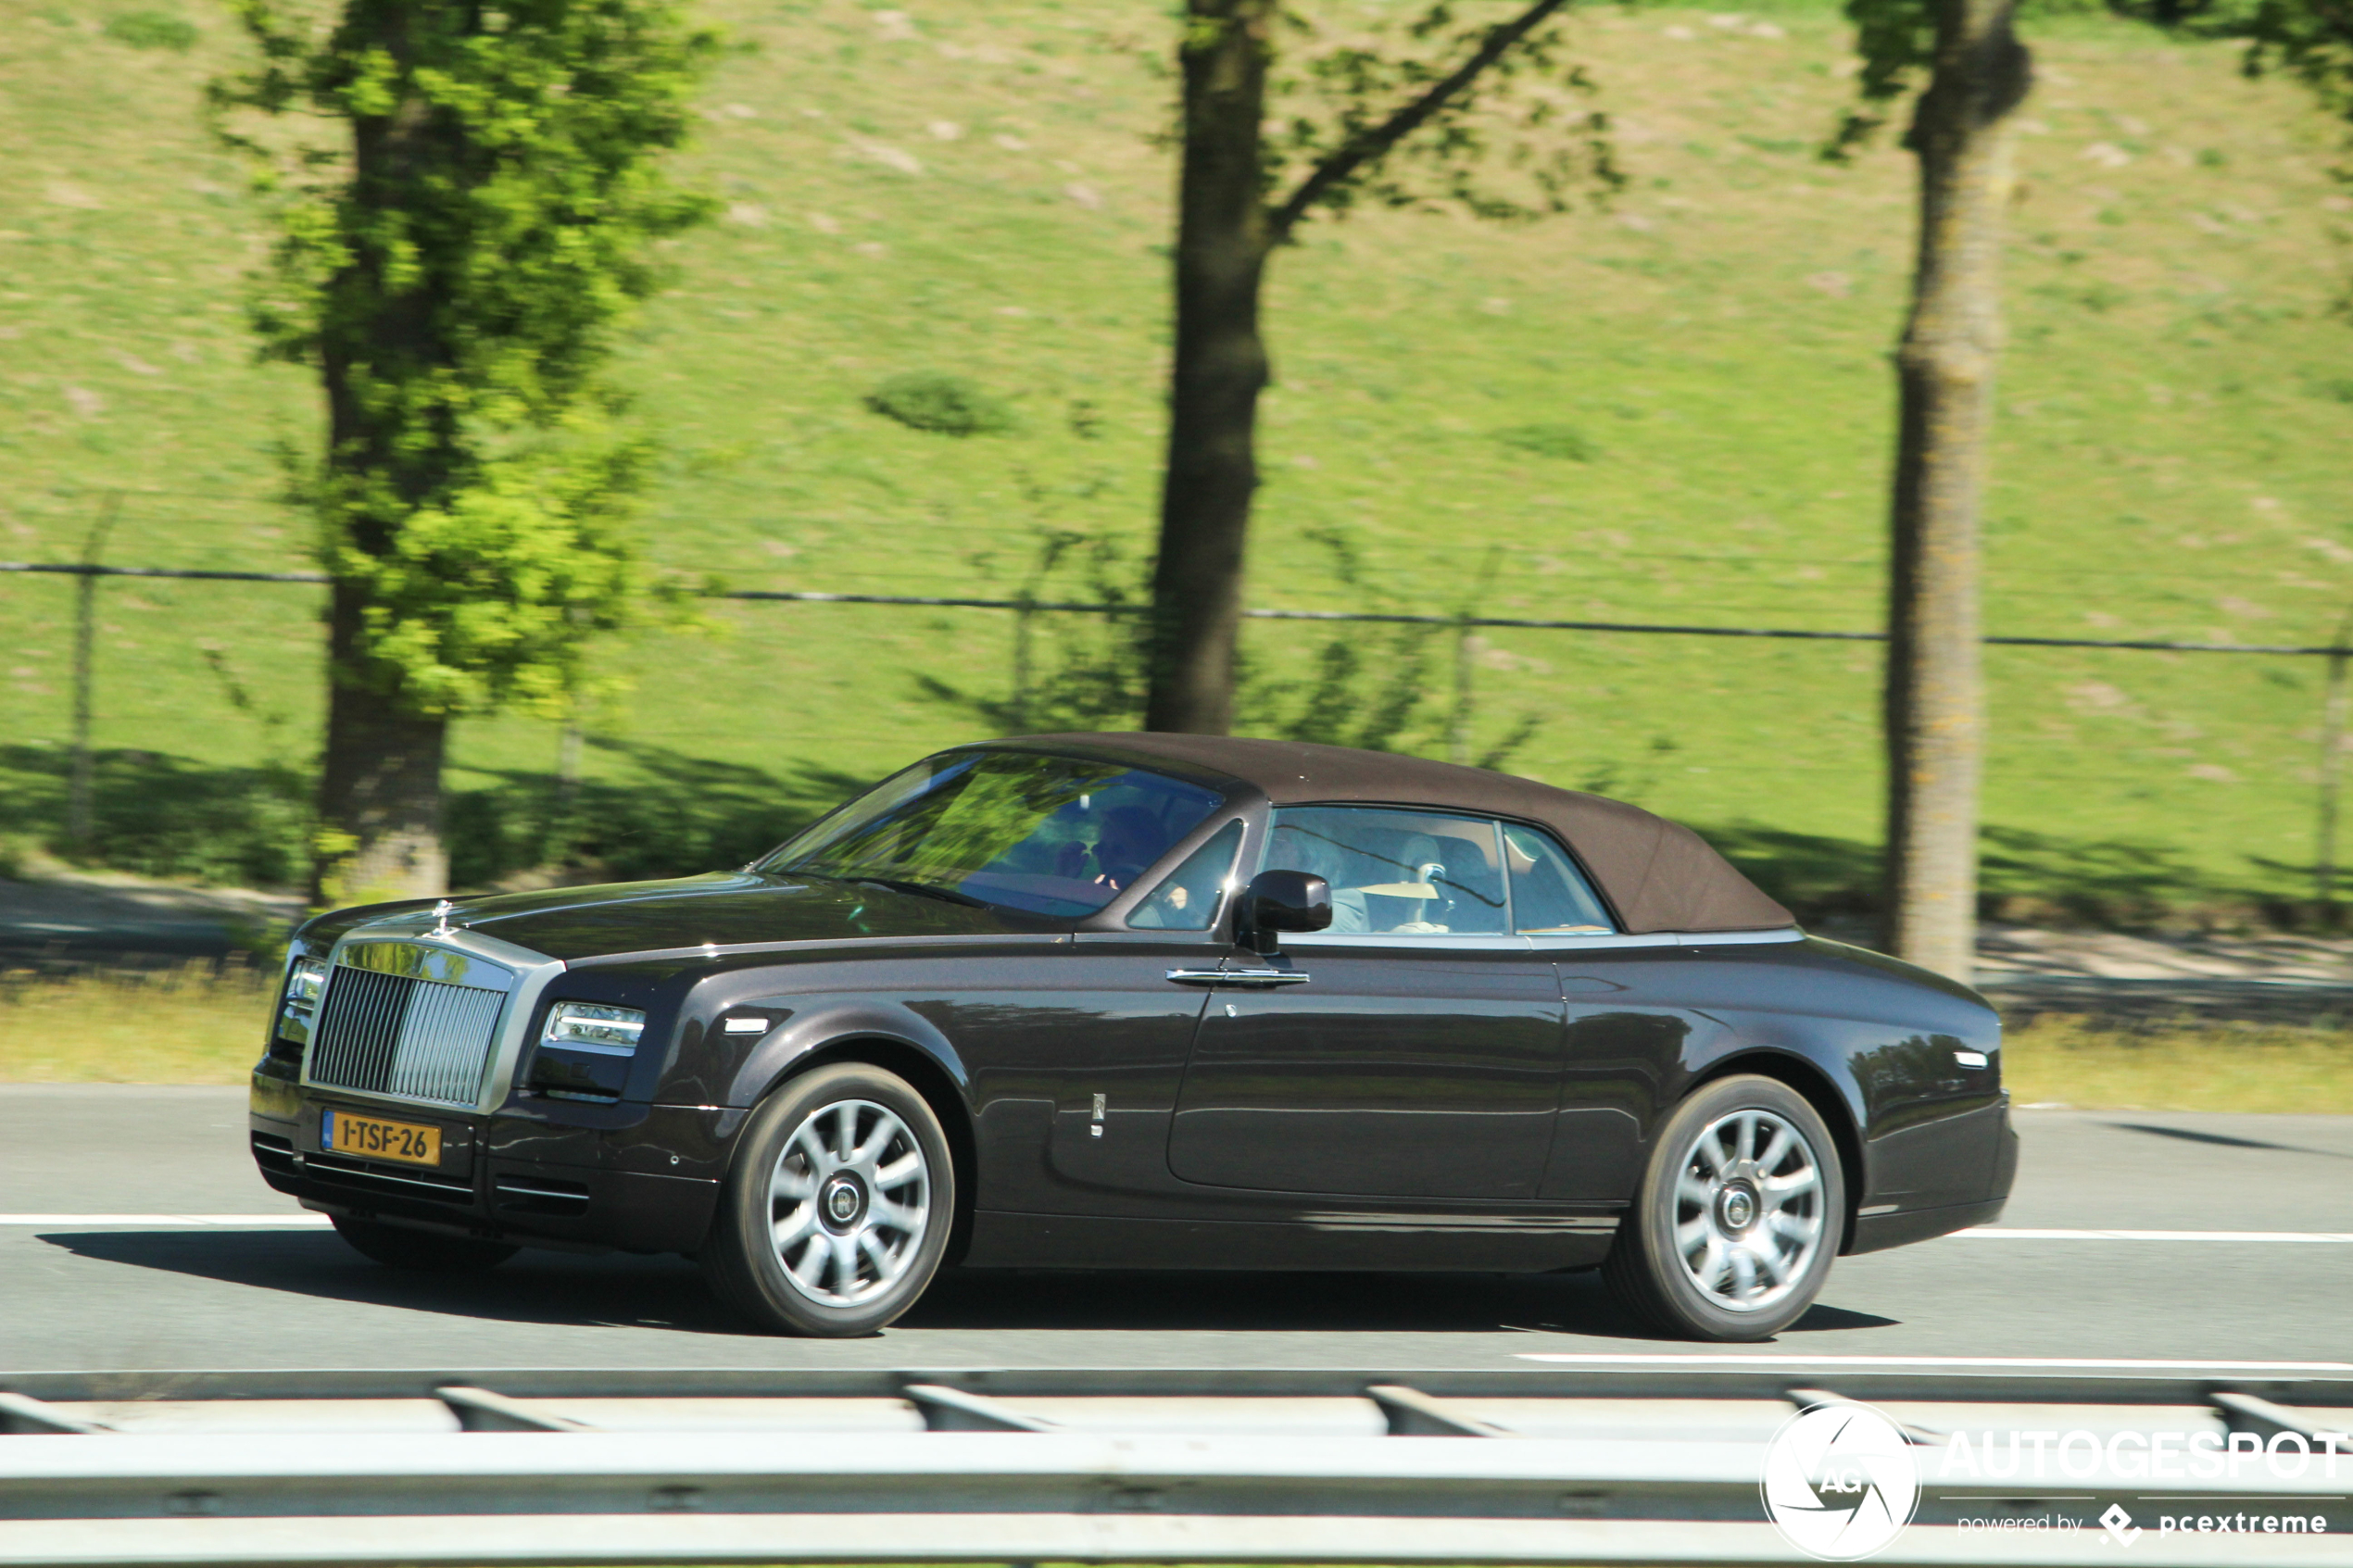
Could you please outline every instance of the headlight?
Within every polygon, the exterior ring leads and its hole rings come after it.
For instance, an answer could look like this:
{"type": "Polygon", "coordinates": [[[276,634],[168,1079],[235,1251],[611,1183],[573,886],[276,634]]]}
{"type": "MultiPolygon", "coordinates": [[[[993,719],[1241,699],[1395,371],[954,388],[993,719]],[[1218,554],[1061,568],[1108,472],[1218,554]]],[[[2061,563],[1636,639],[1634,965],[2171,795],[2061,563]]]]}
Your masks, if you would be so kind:
{"type": "Polygon", "coordinates": [[[293,1043],[308,1045],[313,1029],[316,1010],[329,974],[329,964],[325,960],[305,957],[296,959],[289,967],[276,1032],[278,1038],[293,1043]]]}
{"type": "Polygon", "coordinates": [[[541,1038],[541,1044],[623,1056],[633,1053],[639,1043],[648,1017],[643,1010],[597,1004],[565,1001],[555,1003],[549,1010],[541,1038]]]}

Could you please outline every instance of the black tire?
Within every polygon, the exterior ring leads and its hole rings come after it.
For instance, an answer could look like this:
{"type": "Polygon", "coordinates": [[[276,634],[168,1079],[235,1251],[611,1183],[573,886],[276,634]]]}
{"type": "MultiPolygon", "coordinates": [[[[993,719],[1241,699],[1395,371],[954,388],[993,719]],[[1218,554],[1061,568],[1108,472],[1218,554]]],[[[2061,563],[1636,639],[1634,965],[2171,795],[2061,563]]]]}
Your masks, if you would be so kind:
{"type": "Polygon", "coordinates": [[[898,1318],[919,1298],[941,1265],[956,1211],[955,1174],[944,1133],[924,1097],[894,1074],[862,1062],[838,1062],[788,1080],[761,1103],[740,1135],[711,1234],[698,1259],[716,1295],[743,1316],[771,1332],[843,1338],[875,1333],[898,1318]],[[862,1160],[838,1158],[869,1150],[862,1160]]]}
{"type": "Polygon", "coordinates": [[[1615,1297],[1649,1324],[1674,1336],[1714,1341],[1759,1340],[1779,1333],[1807,1310],[1827,1278],[1842,1241],[1845,1212],[1843,1173],[1835,1143],[1818,1113],[1804,1097],[1778,1079],[1743,1074],[1708,1083],[1674,1110],[1660,1126],[1636,1197],[1602,1268],[1615,1297]],[[1765,1168],[1758,1156],[1772,1156],[1780,1132],[1789,1134],[1789,1148],[1765,1168]]]}
{"type": "Polygon", "coordinates": [[[365,1256],[384,1266],[406,1271],[442,1273],[475,1273],[492,1269],[513,1256],[520,1248],[509,1244],[401,1227],[354,1216],[333,1215],[332,1224],[346,1242],[365,1256]]]}

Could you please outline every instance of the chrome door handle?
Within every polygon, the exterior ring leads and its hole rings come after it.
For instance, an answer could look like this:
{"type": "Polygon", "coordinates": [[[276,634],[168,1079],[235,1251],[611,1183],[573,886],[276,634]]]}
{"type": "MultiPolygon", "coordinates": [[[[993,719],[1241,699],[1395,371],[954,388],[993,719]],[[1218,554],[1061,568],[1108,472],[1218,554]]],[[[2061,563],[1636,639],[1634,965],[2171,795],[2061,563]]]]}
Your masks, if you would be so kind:
{"type": "Polygon", "coordinates": [[[1166,977],[1170,982],[1202,984],[1229,984],[1250,985],[1283,985],[1307,983],[1311,977],[1303,972],[1269,969],[1210,970],[1180,969],[1166,971],[1166,977]]]}

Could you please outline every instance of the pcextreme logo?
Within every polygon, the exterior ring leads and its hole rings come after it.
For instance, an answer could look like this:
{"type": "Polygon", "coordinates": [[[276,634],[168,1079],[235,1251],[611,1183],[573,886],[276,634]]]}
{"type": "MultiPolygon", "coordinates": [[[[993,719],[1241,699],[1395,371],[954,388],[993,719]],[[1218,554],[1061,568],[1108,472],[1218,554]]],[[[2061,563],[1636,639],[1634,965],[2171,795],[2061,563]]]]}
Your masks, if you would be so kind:
{"type": "Polygon", "coordinates": [[[1912,1518],[1919,1495],[1919,1471],[1907,1439],[1891,1419],[1866,1405],[1839,1404],[1810,1407],[1785,1424],[1771,1441],[1766,1458],[1761,1491],[1766,1512],[1786,1539],[1802,1551],[1819,1559],[1843,1562],[1863,1558],[1889,1544],[1912,1518]]]}

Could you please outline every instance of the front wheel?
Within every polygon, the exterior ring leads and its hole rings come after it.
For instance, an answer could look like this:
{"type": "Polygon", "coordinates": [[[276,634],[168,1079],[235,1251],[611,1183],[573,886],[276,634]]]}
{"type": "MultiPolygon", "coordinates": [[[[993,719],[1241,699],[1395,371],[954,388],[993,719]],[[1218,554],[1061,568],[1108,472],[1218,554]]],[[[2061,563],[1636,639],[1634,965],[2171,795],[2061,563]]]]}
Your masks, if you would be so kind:
{"type": "Polygon", "coordinates": [[[1825,1281],[1841,1243],[1845,1210],[1843,1173],[1828,1128],[1808,1100],[1783,1083],[1761,1075],[1740,1075],[1710,1083],[1677,1108],[1659,1129],[1640,1190],[1603,1268],[1614,1295],[1650,1323],[1679,1336],[1718,1341],[1758,1340],[1784,1329],[1809,1307],[1825,1281]]]}
{"type": "Polygon", "coordinates": [[[755,1322],[774,1331],[817,1336],[853,1336],[876,1332],[908,1310],[929,1284],[945,1250],[955,1208],[954,1175],[943,1132],[928,1103],[902,1079],[867,1064],[849,1062],[822,1067],[786,1083],[756,1110],[741,1137],[711,1239],[698,1257],[720,1298],[755,1322]]]}

